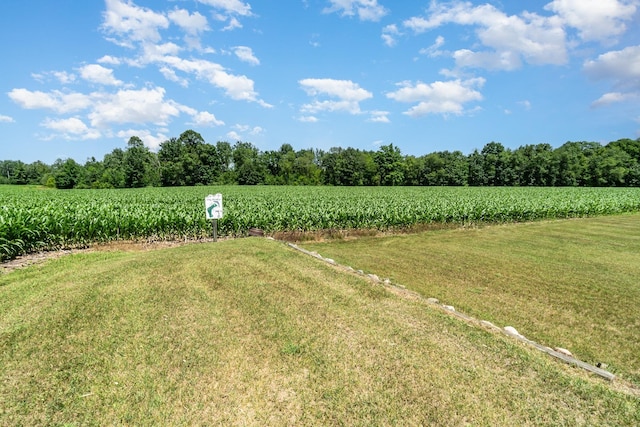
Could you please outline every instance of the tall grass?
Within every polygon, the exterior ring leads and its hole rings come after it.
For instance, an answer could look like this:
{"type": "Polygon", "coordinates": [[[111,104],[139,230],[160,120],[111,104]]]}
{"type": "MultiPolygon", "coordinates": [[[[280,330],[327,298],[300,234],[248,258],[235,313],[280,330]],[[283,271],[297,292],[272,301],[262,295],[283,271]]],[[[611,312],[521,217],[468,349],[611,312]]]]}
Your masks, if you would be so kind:
{"type": "Polygon", "coordinates": [[[31,251],[123,239],[196,239],[209,236],[212,228],[204,213],[204,198],[209,194],[222,193],[224,198],[224,218],[218,221],[219,236],[245,235],[252,226],[269,232],[286,231],[309,231],[329,229],[384,229],[434,223],[503,222],[611,214],[640,210],[640,188],[528,188],[372,187],[241,187],[237,186],[108,190],[43,191],[38,189],[0,186],[0,259],[10,258],[31,251]]]}

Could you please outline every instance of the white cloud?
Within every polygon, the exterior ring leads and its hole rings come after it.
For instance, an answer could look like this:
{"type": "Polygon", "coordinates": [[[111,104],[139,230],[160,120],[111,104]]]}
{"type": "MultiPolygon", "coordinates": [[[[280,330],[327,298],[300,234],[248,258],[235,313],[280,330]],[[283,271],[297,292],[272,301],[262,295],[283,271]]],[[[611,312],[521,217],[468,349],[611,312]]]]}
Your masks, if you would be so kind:
{"type": "Polygon", "coordinates": [[[235,131],[231,131],[226,134],[227,138],[233,141],[241,141],[242,139],[242,137],[235,131]]]}
{"type": "Polygon", "coordinates": [[[102,27],[108,33],[121,38],[115,41],[122,46],[133,47],[130,41],[141,42],[143,41],[156,43],[162,39],[158,30],[168,28],[170,23],[168,19],[165,15],[153,11],[147,8],[137,6],[129,1],[117,0],[106,0],[106,10],[103,14],[104,20],[102,27]]]}
{"type": "Polygon", "coordinates": [[[557,13],[564,23],[577,29],[580,37],[586,41],[606,41],[622,34],[626,31],[625,21],[631,21],[637,9],[638,0],[554,0],[544,8],[557,13]]]}
{"type": "Polygon", "coordinates": [[[174,70],[168,67],[161,67],[159,70],[163,75],[166,79],[177,83],[183,87],[188,87],[189,83],[187,79],[179,77],[174,70]]]}
{"type": "Polygon", "coordinates": [[[391,113],[387,111],[383,111],[375,110],[369,112],[370,116],[369,120],[368,121],[376,123],[391,123],[390,118],[389,120],[388,115],[391,113]]]}
{"type": "Polygon", "coordinates": [[[97,62],[103,64],[116,65],[120,65],[122,62],[119,58],[108,55],[104,55],[104,56],[97,60],[97,62]]]}
{"type": "Polygon", "coordinates": [[[59,113],[66,113],[78,111],[85,109],[92,105],[92,96],[74,92],[68,93],[55,90],[48,93],[37,91],[30,91],[23,88],[11,90],[8,94],[11,99],[23,108],[28,109],[49,109],[59,113]]]}
{"type": "Polygon", "coordinates": [[[302,107],[302,111],[306,113],[316,113],[322,111],[345,111],[353,114],[357,114],[361,113],[360,102],[373,97],[372,93],[362,88],[357,84],[349,80],[321,79],[305,79],[298,81],[309,96],[326,96],[339,99],[335,100],[327,100],[323,101],[315,100],[310,104],[306,104],[302,107]]]}
{"type": "Polygon", "coordinates": [[[340,11],[343,16],[353,16],[357,14],[360,20],[365,21],[378,21],[389,12],[382,6],[378,4],[377,0],[330,0],[331,6],[324,9],[323,13],[331,13],[340,11]]]}
{"type": "Polygon", "coordinates": [[[61,84],[67,84],[75,82],[76,79],[76,75],[72,73],[69,73],[65,71],[54,71],[52,73],[61,84]]]}
{"type": "Polygon", "coordinates": [[[444,45],[445,41],[445,40],[443,36],[438,36],[432,45],[427,48],[424,48],[420,50],[420,54],[426,55],[430,57],[436,57],[441,55],[444,53],[439,49],[444,45]]]}
{"type": "Polygon", "coordinates": [[[4,115],[0,115],[0,123],[12,123],[15,121],[12,117],[4,115]]]}
{"type": "Polygon", "coordinates": [[[191,124],[195,126],[221,126],[225,124],[223,121],[217,119],[214,114],[207,112],[198,112],[193,116],[191,124]]]}
{"type": "Polygon", "coordinates": [[[127,141],[133,136],[137,136],[143,141],[144,145],[153,151],[157,151],[159,148],[161,143],[169,139],[163,132],[159,132],[154,135],[147,129],[133,130],[135,129],[129,129],[127,130],[119,131],[116,136],[124,139],[122,140],[127,141]]]}
{"type": "Polygon", "coordinates": [[[239,20],[235,17],[231,17],[230,19],[229,17],[229,24],[222,29],[222,31],[230,31],[236,29],[242,28],[243,27],[239,20]]]}
{"type": "Polygon", "coordinates": [[[590,105],[595,108],[609,105],[611,104],[624,102],[633,100],[640,99],[640,93],[629,93],[613,92],[603,94],[598,100],[596,100],[590,105]]]}
{"type": "Polygon", "coordinates": [[[52,77],[60,83],[64,85],[76,82],[76,75],[65,71],[52,71],[50,72],[36,73],[32,73],[31,76],[33,78],[37,81],[41,83],[48,81],[50,81],[52,77]]]}
{"type": "Polygon", "coordinates": [[[530,110],[532,106],[530,101],[526,100],[522,100],[524,101],[519,101],[518,104],[526,110],[530,110]]]}
{"type": "Polygon", "coordinates": [[[245,76],[229,74],[221,65],[208,61],[199,59],[193,60],[188,60],[173,56],[166,56],[159,58],[155,58],[156,61],[161,62],[172,68],[183,72],[195,74],[199,78],[206,80],[215,86],[225,90],[226,95],[233,99],[238,100],[253,101],[267,108],[271,107],[271,105],[259,99],[258,94],[254,89],[254,81],[245,76]]]}
{"type": "Polygon", "coordinates": [[[186,34],[184,40],[189,48],[201,50],[200,33],[210,30],[206,17],[197,12],[190,14],[189,11],[182,9],[176,9],[168,13],[169,19],[183,30],[186,34]]]}
{"type": "Polygon", "coordinates": [[[319,121],[319,120],[317,117],[313,116],[301,116],[297,118],[298,121],[306,123],[315,123],[319,121]]]}
{"type": "Polygon", "coordinates": [[[97,64],[90,64],[80,68],[79,72],[82,78],[87,81],[104,85],[117,86],[121,86],[123,82],[115,78],[113,74],[113,70],[107,68],[97,64]]]}
{"type": "Polygon", "coordinates": [[[240,60],[248,63],[252,65],[259,65],[260,63],[259,59],[255,56],[251,48],[246,46],[238,46],[233,48],[235,54],[240,60]]]}
{"type": "Polygon", "coordinates": [[[114,94],[103,94],[94,104],[88,116],[93,127],[100,128],[105,128],[112,124],[134,123],[138,124],[151,123],[164,126],[170,122],[171,118],[179,116],[182,110],[182,106],[174,101],[164,99],[165,89],[158,87],[150,89],[132,90],[121,90],[114,94]]]}
{"type": "MultiPolygon", "coordinates": [[[[180,9],[175,9],[168,13],[169,18],[146,8],[139,7],[128,0],[107,0],[107,9],[104,15],[103,29],[108,33],[119,37],[118,44],[132,48],[138,45],[142,52],[138,57],[126,60],[127,65],[142,68],[151,64],[157,65],[165,78],[186,87],[190,81],[185,77],[179,76],[178,72],[191,74],[225,91],[226,96],[232,99],[255,102],[266,108],[273,107],[260,98],[254,87],[254,81],[246,76],[230,74],[222,65],[202,59],[184,59],[178,56],[183,49],[174,42],[163,43],[159,30],[167,28],[172,21],[187,31],[186,41],[188,46],[200,50],[199,33],[209,28],[205,18],[197,12],[193,13],[180,9]]],[[[231,15],[252,16],[250,5],[238,0],[198,0],[221,11],[224,14],[214,14],[214,18],[224,20],[237,18],[231,15]]],[[[239,46],[235,52],[241,60],[254,64],[260,64],[250,48],[239,46]]],[[[103,62],[110,61],[111,57],[102,57],[103,62]]],[[[211,48],[204,52],[214,52],[211,48]]]]}
{"type": "Polygon", "coordinates": [[[597,107],[630,100],[640,98],[640,45],[636,46],[630,46],[618,51],[611,51],[600,55],[597,59],[586,61],[583,67],[587,76],[594,80],[610,80],[616,90],[603,95],[591,105],[597,107]]]}
{"type": "Polygon", "coordinates": [[[640,90],[640,45],[629,46],[621,50],[616,51],[612,51],[599,55],[597,59],[584,62],[584,70],[590,78],[597,80],[605,79],[614,81],[616,87],[623,87],[635,90],[640,90]]]}
{"type": "Polygon", "coordinates": [[[390,24],[383,28],[381,37],[385,45],[392,47],[396,45],[397,41],[396,36],[402,35],[395,24],[390,24]]]}
{"type": "Polygon", "coordinates": [[[57,132],[59,136],[65,139],[81,139],[85,140],[90,139],[97,139],[102,137],[102,135],[98,130],[89,128],[83,121],[76,117],[71,117],[71,118],[55,120],[48,118],[40,125],[46,128],[57,132]]]}
{"type": "Polygon", "coordinates": [[[507,15],[490,4],[475,6],[469,2],[457,2],[443,4],[432,2],[428,10],[428,17],[413,17],[404,21],[403,25],[418,34],[448,24],[468,25],[477,27],[476,33],[482,45],[490,49],[482,51],[473,51],[469,49],[461,49],[453,54],[458,66],[511,70],[519,68],[523,60],[530,64],[540,65],[545,64],[563,64],[567,63],[566,41],[561,19],[555,16],[543,17],[534,13],[524,12],[520,15],[507,15]]]}
{"type": "Polygon", "coordinates": [[[483,100],[482,94],[475,89],[484,86],[485,79],[481,78],[474,78],[466,80],[437,81],[430,84],[419,82],[414,84],[410,82],[403,82],[399,83],[400,89],[394,92],[388,93],[386,97],[400,102],[409,103],[418,103],[403,114],[415,117],[431,114],[453,114],[460,115],[465,112],[464,105],[470,102],[483,100]]]}
{"type": "Polygon", "coordinates": [[[209,30],[208,23],[206,17],[197,12],[190,14],[189,11],[182,9],[176,9],[168,13],[169,20],[183,29],[186,33],[194,36],[209,30]]]}
{"type": "Polygon", "coordinates": [[[252,14],[250,5],[239,0],[197,0],[201,3],[211,6],[215,8],[220,9],[227,13],[232,14],[236,14],[242,16],[251,16],[252,14]]]}

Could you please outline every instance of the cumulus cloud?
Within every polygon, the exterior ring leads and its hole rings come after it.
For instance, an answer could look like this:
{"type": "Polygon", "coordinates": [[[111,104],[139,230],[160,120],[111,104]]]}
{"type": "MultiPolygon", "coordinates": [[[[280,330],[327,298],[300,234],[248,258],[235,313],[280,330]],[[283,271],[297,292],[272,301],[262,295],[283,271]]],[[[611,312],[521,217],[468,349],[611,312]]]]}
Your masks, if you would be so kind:
{"type": "Polygon", "coordinates": [[[15,121],[12,117],[5,115],[0,115],[0,123],[12,123],[15,121]]]}
{"type": "Polygon", "coordinates": [[[175,117],[179,116],[183,109],[181,105],[171,100],[164,100],[165,90],[159,87],[136,90],[121,90],[114,94],[104,94],[96,100],[88,116],[93,127],[104,128],[111,124],[135,123],[139,124],[150,123],[165,126],[175,117]]]}
{"type": "Polygon", "coordinates": [[[389,120],[388,115],[391,113],[387,111],[374,110],[369,112],[370,116],[371,117],[367,120],[370,122],[379,123],[391,123],[390,118],[389,120]]]}
{"type": "Polygon", "coordinates": [[[640,97],[640,45],[636,46],[630,46],[618,51],[612,51],[599,55],[595,60],[589,60],[585,62],[583,68],[588,77],[594,80],[608,80],[612,82],[615,90],[605,94],[591,105],[596,107],[629,100],[640,97]]]}
{"type": "Polygon", "coordinates": [[[462,115],[465,111],[465,104],[475,101],[479,101],[483,99],[482,94],[476,89],[482,87],[486,80],[482,78],[473,78],[466,80],[437,81],[429,84],[421,82],[414,83],[406,81],[397,84],[401,88],[396,91],[387,94],[387,97],[399,102],[417,104],[403,113],[413,117],[417,117],[432,114],[441,114],[445,115],[449,114],[462,115]]]}
{"type": "Polygon", "coordinates": [[[434,29],[446,24],[456,24],[476,27],[476,33],[480,42],[487,50],[462,49],[453,53],[457,66],[493,69],[513,70],[520,67],[523,60],[530,64],[540,65],[545,64],[561,65],[567,63],[566,38],[561,19],[557,16],[543,17],[534,13],[524,12],[520,15],[508,15],[489,4],[475,6],[469,2],[457,2],[443,4],[432,2],[425,17],[413,17],[404,21],[402,25],[417,34],[434,29]]]}
{"type": "Polygon", "coordinates": [[[328,13],[340,12],[342,16],[353,16],[357,15],[360,20],[365,21],[378,21],[388,13],[388,12],[383,6],[378,4],[377,0],[330,0],[331,6],[324,9],[323,12],[328,13]]]}
{"type": "Polygon", "coordinates": [[[169,20],[180,27],[187,33],[195,36],[202,32],[209,30],[207,19],[197,11],[191,14],[187,10],[181,9],[176,9],[168,13],[169,20]]]}
{"type": "Polygon", "coordinates": [[[189,83],[188,79],[181,77],[180,78],[174,70],[168,67],[164,66],[159,68],[159,70],[167,80],[172,81],[178,84],[183,87],[188,87],[189,83]]]}
{"type": "Polygon", "coordinates": [[[260,63],[259,59],[255,56],[251,48],[246,46],[237,46],[233,48],[235,54],[241,61],[246,62],[252,65],[259,65],[260,63]]]}
{"type": "Polygon", "coordinates": [[[611,104],[624,102],[633,100],[640,99],[640,93],[629,93],[613,92],[603,94],[599,99],[598,99],[590,105],[595,108],[598,107],[606,106],[611,104]]]}
{"type": "Polygon", "coordinates": [[[103,64],[115,65],[119,65],[123,62],[119,58],[108,55],[103,56],[97,60],[98,63],[103,64]]]}
{"type": "Polygon", "coordinates": [[[128,141],[131,137],[136,136],[140,138],[143,142],[146,147],[153,151],[157,151],[159,148],[161,143],[169,139],[163,132],[158,132],[154,134],[147,129],[129,129],[117,132],[116,136],[123,139],[124,141],[128,141]]]}
{"type": "Polygon", "coordinates": [[[118,38],[113,40],[122,46],[133,47],[131,41],[138,42],[158,42],[162,39],[159,30],[168,28],[170,23],[169,19],[162,13],[155,12],[150,9],[137,6],[129,1],[117,0],[106,0],[106,10],[103,14],[104,21],[102,27],[106,32],[118,38]]]}
{"type": "Polygon", "coordinates": [[[349,80],[321,79],[316,79],[310,78],[301,80],[300,79],[299,83],[308,95],[315,97],[322,96],[326,96],[335,99],[321,101],[317,99],[313,102],[302,107],[302,112],[313,114],[322,111],[344,111],[353,114],[361,114],[360,102],[373,97],[372,93],[362,88],[357,84],[349,80]]]}
{"type": "Polygon", "coordinates": [[[530,110],[532,106],[530,101],[526,100],[522,100],[524,101],[519,101],[518,104],[519,105],[526,110],[530,110]]]}
{"type": "Polygon", "coordinates": [[[221,10],[227,13],[232,14],[236,14],[242,16],[251,16],[252,14],[250,5],[239,0],[198,0],[200,3],[208,5],[221,10]]]}
{"type": "Polygon", "coordinates": [[[215,86],[224,90],[227,96],[236,100],[243,100],[256,102],[265,107],[271,107],[271,105],[259,99],[258,94],[254,89],[254,81],[243,75],[234,75],[227,72],[221,65],[203,59],[188,60],[173,56],[168,55],[157,59],[158,62],[162,62],[167,66],[186,73],[194,74],[199,78],[203,79],[215,86]]]}
{"type": "Polygon", "coordinates": [[[233,141],[241,141],[242,139],[242,137],[235,131],[231,131],[226,134],[227,138],[233,141]]]}
{"type": "MultiPolygon", "coordinates": [[[[238,29],[243,27],[239,20],[235,17],[231,17],[230,16],[228,25],[223,28],[222,31],[231,31],[235,29],[238,29]]],[[[226,17],[222,17],[223,19],[221,20],[226,20],[227,18],[226,17]]]]}
{"type": "Polygon", "coordinates": [[[76,78],[76,75],[72,73],[69,73],[65,71],[54,71],[52,73],[59,82],[64,85],[65,84],[69,84],[75,82],[76,78]]]}
{"type": "Polygon", "coordinates": [[[50,92],[32,91],[22,88],[11,90],[8,94],[11,99],[23,108],[28,109],[49,109],[59,113],[66,113],[78,111],[88,108],[92,103],[92,96],[74,92],[63,92],[56,90],[50,92]]]}
{"type": "MultiPolygon", "coordinates": [[[[199,47],[198,34],[209,29],[206,18],[197,12],[191,13],[182,9],[175,9],[167,15],[140,7],[127,0],[106,0],[106,10],[102,27],[106,33],[116,37],[115,42],[121,45],[133,48],[138,45],[141,54],[136,58],[125,60],[130,66],[143,67],[150,65],[157,65],[164,77],[183,86],[188,86],[188,78],[177,73],[191,74],[224,90],[225,94],[235,100],[243,100],[257,103],[267,108],[273,107],[260,98],[254,88],[254,82],[248,76],[231,74],[222,65],[203,59],[184,59],[179,56],[182,48],[173,42],[162,43],[160,30],[167,29],[171,22],[185,30],[190,47],[199,47]]],[[[215,19],[233,19],[237,16],[252,16],[250,4],[237,0],[198,0],[222,12],[213,15],[215,19]]],[[[257,65],[259,61],[248,46],[237,46],[234,51],[241,60],[257,65]]],[[[112,57],[104,57],[100,59],[108,64],[112,57]]]]}
{"type": "Polygon", "coordinates": [[[629,46],[621,50],[607,52],[598,56],[596,60],[589,60],[584,63],[584,69],[588,76],[596,80],[606,79],[614,81],[616,86],[640,89],[640,45],[629,46]]]}
{"type": "Polygon", "coordinates": [[[197,12],[190,14],[189,11],[182,9],[175,9],[168,14],[168,18],[175,24],[179,26],[186,34],[184,39],[188,47],[192,49],[202,49],[200,39],[200,33],[210,30],[206,17],[197,12]]]}
{"type": "Polygon", "coordinates": [[[97,139],[103,136],[97,129],[91,129],[80,119],[76,117],[70,117],[72,118],[60,119],[52,119],[48,118],[40,125],[46,128],[55,131],[60,136],[66,139],[81,139],[85,140],[90,139],[97,139]]]}
{"type": "Polygon", "coordinates": [[[305,115],[307,116],[301,116],[296,119],[299,121],[305,123],[315,123],[319,121],[319,120],[317,117],[313,116],[305,115]]]}
{"type": "Polygon", "coordinates": [[[427,48],[424,48],[420,50],[420,54],[426,55],[430,57],[436,57],[441,55],[444,53],[439,49],[445,44],[445,40],[443,36],[438,36],[432,45],[427,48]]]}
{"type": "Polygon", "coordinates": [[[192,116],[192,122],[188,123],[196,126],[200,126],[204,127],[209,126],[221,126],[225,124],[223,121],[217,119],[214,114],[207,112],[198,112],[192,116]]]}
{"type": "Polygon", "coordinates": [[[385,45],[392,47],[397,44],[397,36],[401,35],[401,34],[396,24],[389,24],[383,28],[381,37],[385,45]]]}
{"type": "Polygon", "coordinates": [[[554,0],[546,5],[545,9],[555,12],[567,26],[576,28],[581,39],[588,41],[605,41],[614,39],[626,31],[625,22],[631,21],[637,9],[638,0],[554,0]]]}
{"type": "Polygon", "coordinates": [[[113,74],[113,70],[102,66],[98,64],[91,64],[83,66],[79,70],[80,76],[85,80],[94,83],[105,85],[117,86],[121,86],[123,82],[115,78],[113,74]]]}

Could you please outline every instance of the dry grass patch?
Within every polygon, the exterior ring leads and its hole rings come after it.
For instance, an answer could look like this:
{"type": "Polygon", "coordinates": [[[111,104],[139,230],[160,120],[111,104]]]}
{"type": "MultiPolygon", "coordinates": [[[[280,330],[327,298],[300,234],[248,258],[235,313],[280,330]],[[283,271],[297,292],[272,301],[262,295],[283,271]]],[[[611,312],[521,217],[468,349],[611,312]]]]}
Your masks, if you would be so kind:
{"type": "Polygon", "coordinates": [[[492,226],[471,229],[436,231],[419,234],[321,244],[304,244],[305,249],[317,251],[340,262],[393,280],[428,297],[435,297],[471,315],[503,326],[510,325],[526,336],[547,345],[568,348],[579,358],[592,364],[605,363],[609,370],[640,385],[640,360],[637,356],[640,339],[640,322],[637,315],[640,300],[640,214],[492,226]]]}
{"type": "Polygon", "coordinates": [[[0,276],[0,425],[525,425],[637,425],[640,421],[639,400],[611,389],[608,384],[569,367],[554,362],[510,340],[464,324],[419,302],[403,299],[356,276],[346,274],[277,243],[263,239],[237,239],[211,244],[191,245],[148,252],[96,252],[73,255],[0,276]]]}

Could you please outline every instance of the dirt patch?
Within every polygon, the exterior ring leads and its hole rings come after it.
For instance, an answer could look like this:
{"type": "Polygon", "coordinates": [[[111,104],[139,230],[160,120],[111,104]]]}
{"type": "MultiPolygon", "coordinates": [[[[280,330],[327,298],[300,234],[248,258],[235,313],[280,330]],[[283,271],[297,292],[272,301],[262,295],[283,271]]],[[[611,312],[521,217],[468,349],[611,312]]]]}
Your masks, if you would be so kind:
{"type": "Polygon", "coordinates": [[[28,254],[17,257],[17,258],[0,263],[0,272],[7,273],[17,269],[24,268],[33,265],[43,263],[48,260],[58,258],[75,253],[86,252],[91,251],[91,248],[84,248],[80,249],[68,249],[52,251],[46,251],[28,254]]]}
{"type": "Polygon", "coordinates": [[[0,273],[8,273],[17,269],[24,268],[34,265],[43,263],[49,260],[59,258],[71,254],[96,251],[121,251],[128,252],[147,251],[165,248],[181,246],[188,244],[199,243],[213,241],[213,239],[201,239],[199,240],[159,241],[116,241],[105,243],[96,243],[84,248],[72,248],[40,252],[27,254],[0,263],[0,273]]]}

